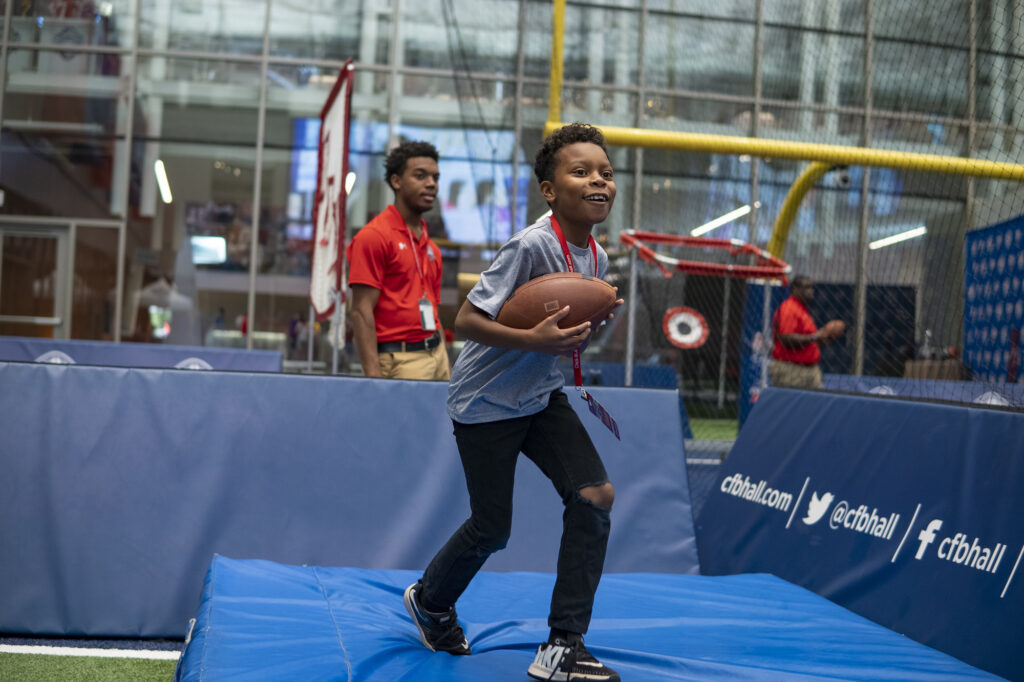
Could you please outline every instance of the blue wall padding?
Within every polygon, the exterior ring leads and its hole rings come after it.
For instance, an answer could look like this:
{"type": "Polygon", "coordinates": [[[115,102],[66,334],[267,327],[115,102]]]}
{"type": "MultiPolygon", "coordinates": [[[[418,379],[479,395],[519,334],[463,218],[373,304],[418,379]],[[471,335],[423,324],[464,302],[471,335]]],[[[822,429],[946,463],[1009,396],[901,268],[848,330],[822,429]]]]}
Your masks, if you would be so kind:
{"type": "Polygon", "coordinates": [[[280,372],[282,368],[282,355],[280,351],[264,350],[247,350],[211,347],[134,343],[119,343],[79,340],[64,340],[0,336],[0,361],[69,363],[91,365],[131,367],[172,368],[182,365],[187,369],[213,369],[256,372],[280,372]]]}
{"type": "Polygon", "coordinates": [[[1024,488],[1024,412],[774,388],[761,395],[700,512],[697,527],[702,572],[709,574],[768,572],[812,590],[872,620],[976,666],[1013,679],[1024,679],[1024,653],[1020,627],[1024,616],[1024,565],[1017,566],[1024,551],[1024,516],[1021,512],[1021,492],[1024,488]]]}
{"type": "MultiPolygon", "coordinates": [[[[620,363],[585,360],[581,366],[581,379],[584,386],[625,386],[625,363],[620,363]]],[[[679,382],[673,365],[634,365],[632,369],[633,373],[631,386],[645,388],[678,388],[679,382]]],[[[683,400],[680,395],[679,404],[679,413],[684,438],[692,439],[693,435],[683,400]]],[[[575,380],[574,371],[570,360],[560,358],[558,366],[563,375],[568,386],[573,386],[575,380]]]]}
{"type": "Polygon", "coordinates": [[[969,403],[995,399],[1005,401],[997,404],[1006,405],[1024,406],[1024,384],[993,383],[982,381],[963,381],[912,379],[893,377],[860,376],[836,374],[823,374],[823,384],[825,389],[845,392],[895,396],[928,400],[969,403]]]}
{"type": "MultiPolygon", "coordinates": [[[[473,654],[465,658],[431,652],[422,645],[401,601],[404,588],[419,576],[413,571],[288,566],[266,561],[239,561],[216,556],[208,572],[196,624],[177,671],[177,682],[208,680],[358,680],[362,682],[466,682],[522,680],[540,642],[548,638],[547,617],[553,574],[481,572],[457,605],[473,654]]],[[[593,619],[586,641],[589,650],[631,682],[841,679],[867,681],[950,682],[956,680],[992,680],[997,678],[866,620],[806,590],[769,575],[709,576],[630,573],[605,575],[598,590],[593,619]]]]}
{"type": "MultiPolygon", "coordinates": [[[[108,636],[182,636],[213,553],[301,564],[420,570],[469,514],[464,478],[444,407],[447,384],[331,377],[0,363],[0,546],[18,549],[0,552],[0,632],[108,636]]],[[[569,397],[599,448],[617,492],[606,565],[608,571],[699,572],[675,391],[601,388],[594,393],[618,421],[623,439],[618,442],[575,394],[569,397]]],[[[509,547],[489,560],[487,569],[554,571],[561,530],[562,505],[550,482],[522,457],[516,479],[515,515],[509,547]]]]}

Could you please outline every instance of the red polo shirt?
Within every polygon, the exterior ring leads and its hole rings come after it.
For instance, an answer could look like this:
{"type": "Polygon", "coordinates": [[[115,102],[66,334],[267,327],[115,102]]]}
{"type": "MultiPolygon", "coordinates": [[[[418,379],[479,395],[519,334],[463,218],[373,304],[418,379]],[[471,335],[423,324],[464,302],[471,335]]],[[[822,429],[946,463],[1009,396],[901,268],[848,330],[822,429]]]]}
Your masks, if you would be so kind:
{"type": "Polygon", "coordinates": [[[820,350],[817,343],[813,342],[799,348],[785,348],[779,340],[779,335],[796,333],[803,334],[815,334],[817,328],[804,303],[791,296],[780,304],[773,317],[774,347],[771,355],[775,359],[802,365],[816,365],[820,359],[820,350]]]}
{"type": "Polygon", "coordinates": [[[380,295],[373,313],[378,342],[399,341],[418,342],[434,334],[424,330],[419,316],[419,303],[425,294],[433,305],[436,329],[441,329],[437,311],[439,303],[442,266],[440,249],[428,236],[426,224],[422,221],[420,238],[413,244],[414,237],[394,205],[389,206],[355,234],[347,252],[349,261],[349,283],[366,285],[379,289],[380,295]],[[416,263],[417,256],[419,261],[419,272],[416,263]]]}

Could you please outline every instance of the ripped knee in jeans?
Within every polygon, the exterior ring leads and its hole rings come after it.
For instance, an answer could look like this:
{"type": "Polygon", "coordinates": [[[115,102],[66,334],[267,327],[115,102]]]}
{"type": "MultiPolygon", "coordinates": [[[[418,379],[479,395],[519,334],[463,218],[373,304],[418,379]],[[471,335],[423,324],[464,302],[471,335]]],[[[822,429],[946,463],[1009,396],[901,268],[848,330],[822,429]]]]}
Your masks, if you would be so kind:
{"type": "Polygon", "coordinates": [[[584,500],[603,510],[611,510],[614,501],[615,493],[613,485],[609,482],[595,485],[587,485],[582,487],[577,490],[577,494],[584,500]]]}

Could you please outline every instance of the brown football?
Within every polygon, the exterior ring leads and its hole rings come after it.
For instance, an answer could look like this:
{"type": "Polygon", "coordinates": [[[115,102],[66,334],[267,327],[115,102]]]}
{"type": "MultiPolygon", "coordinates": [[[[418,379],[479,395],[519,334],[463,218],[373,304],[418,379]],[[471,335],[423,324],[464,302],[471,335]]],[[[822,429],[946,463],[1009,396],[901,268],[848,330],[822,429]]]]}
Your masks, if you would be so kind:
{"type": "Polygon", "coordinates": [[[846,326],[842,320],[835,319],[837,320],[832,320],[826,323],[823,329],[824,335],[834,339],[839,337],[844,333],[846,326]]]}
{"type": "Polygon", "coordinates": [[[501,324],[520,329],[532,328],[554,313],[567,305],[571,308],[569,314],[559,322],[559,328],[568,328],[589,320],[595,326],[605,319],[617,300],[616,288],[597,278],[579,273],[559,272],[540,276],[525,283],[516,289],[503,305],[496,319],[501,324]]]}

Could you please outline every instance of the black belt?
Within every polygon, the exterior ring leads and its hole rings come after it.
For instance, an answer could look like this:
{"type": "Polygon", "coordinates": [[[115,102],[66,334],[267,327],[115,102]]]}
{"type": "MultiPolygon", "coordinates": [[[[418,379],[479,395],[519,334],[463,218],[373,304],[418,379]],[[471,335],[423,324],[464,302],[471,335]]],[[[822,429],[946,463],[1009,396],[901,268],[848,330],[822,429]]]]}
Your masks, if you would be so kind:
{"type": "Polygon", "coordinates": [[[441,339],[439,332],[435,332],[433,335],[419,342],[379,342],[377,348],[379,353],[428,351],[433,349],[440,345],[441,339]]]}

